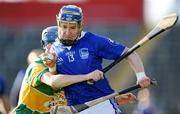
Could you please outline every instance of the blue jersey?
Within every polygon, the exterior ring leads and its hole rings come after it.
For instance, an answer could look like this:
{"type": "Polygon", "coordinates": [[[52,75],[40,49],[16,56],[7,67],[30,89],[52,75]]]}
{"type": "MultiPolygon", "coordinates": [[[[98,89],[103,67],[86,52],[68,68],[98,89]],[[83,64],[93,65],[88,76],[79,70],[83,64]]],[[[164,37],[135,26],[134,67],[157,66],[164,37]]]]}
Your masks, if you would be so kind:
{"type": "Polygon", "coordinates": [[[0,96],[3,96],[5,92],[5,83],[4,79],[0,76],[0,96]]]}
{"type": "MultiPolygon", "coordinates": [[[[114,41],[108,38],[100,36],[97,35],[89,32],[82,32],[81,34],[81,38],[71,47],[64,46],[63,44],[58,41],[54,42],[50,51],[55,53],[57,57],[57,69],[58,73],[65,74],[75,75],[80,74],[86,74],[91,72],[97,69],[102,70],[102,63],[103,59],[115,60],[116,59],[120,57],[125,48],[125,46],[114,41]]],[[[105,79],[96,82],[92,85],[87,84],[87,81],[71,85],[67,87],[65,87],[65,94],[68,101],[68,105],[74,105],[83,103],[103,96],[110,94],[114,91],[110,86],[106,78],[103,78],[105,79]]]]}

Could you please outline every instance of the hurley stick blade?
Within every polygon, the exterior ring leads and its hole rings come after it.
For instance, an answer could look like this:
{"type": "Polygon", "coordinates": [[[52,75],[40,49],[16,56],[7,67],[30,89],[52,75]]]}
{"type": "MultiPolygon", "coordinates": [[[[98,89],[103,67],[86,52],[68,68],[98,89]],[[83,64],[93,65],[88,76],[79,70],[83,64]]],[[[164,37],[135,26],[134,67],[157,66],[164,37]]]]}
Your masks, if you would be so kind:
{"type": "Polygon", "coordinates": [[[51,114],[78,114],[78,113],[74,107],[68,106],[55,106],[51,108],[50,113],[51,114]]]}
{"type": "Polygon", "coordinates": [[[174,14],[171,14],[162,18],[158,24],[152,29],[154,30],[152,30],[141,40],[135,45],[134,45],[132,49],[135,49],[135,47],[138,48],[136,47],[141,46],[143,45],[149,40],[150,40],[156,36],[160,34],[168,29],[172,28],[176,23],[178,19],[178,17],[176,13],[172,13],[174,14]]]}
{"type": "Polygon", "coordinates": [[[171,14],[167,16],[166,16],[163,18],[162,19],[157,26],[162,29],[165,29],[166,30],[174,26],[176,23],[178,19],[178,17],[176,13],[172,13],[174,14],[171,14]]]}

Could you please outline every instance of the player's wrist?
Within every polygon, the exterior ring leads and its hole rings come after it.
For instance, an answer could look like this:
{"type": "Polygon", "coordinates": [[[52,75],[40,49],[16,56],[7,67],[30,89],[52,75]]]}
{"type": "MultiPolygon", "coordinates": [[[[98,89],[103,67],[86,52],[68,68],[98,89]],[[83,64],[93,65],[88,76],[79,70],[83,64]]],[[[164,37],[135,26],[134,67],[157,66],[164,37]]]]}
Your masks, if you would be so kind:
{"type": "Polygon", "coordinates": [[[49,72],[52,73],[56,73],[56,65],[53,67],[49,67],[49,72]]]}
{"type": "Polygon", "coordinates": [[[86,81],[90,80],[90,74],[88,74],[90,73],[86,74],[86,76],[84,76],[86,81]]]}
{"type": "Polygon", "coordinates": [[[145,73],[146,72],[138,72],[136,73],[137,81],[138,82],[143,79],[147,77],[145,73]]]}

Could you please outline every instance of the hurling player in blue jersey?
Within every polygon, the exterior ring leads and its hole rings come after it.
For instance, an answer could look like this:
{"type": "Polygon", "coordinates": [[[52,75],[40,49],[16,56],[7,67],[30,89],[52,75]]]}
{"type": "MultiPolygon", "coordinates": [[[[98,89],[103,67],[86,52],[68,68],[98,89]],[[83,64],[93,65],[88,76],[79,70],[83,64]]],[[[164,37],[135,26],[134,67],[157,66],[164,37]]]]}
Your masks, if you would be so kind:
{"type": "MultiPolygon", "coordinates": [[[[102,36],[89,32],[82,31],[83,27],[83,14],[81,8],[77,6],[73,5],[66,5],[61,8],[59,13],[56,18],[57,18],[58,32],[58,37],[51,47],[51,52],[56,54],[57,58],[56,59],[56,68],[58,73],[71,75],[86,74],[95,70],[102,70],[102,63],[103,59],[115,60],[128,50],[128,48],[120,43],[114,41],[107,37],[102,36]]],[[[89,85],[86,81],[65,87],[65,94],[68,101],[68,105],[75,105],[84,103],[109,94],[113,93],[114,91],[110,86],[105,76],[104,78],[94,79],[95,83],[93,85],[89,85]]],[[[137,83],[139,83],[142,89],[150,85],[150,79],[146,76],[142,62],[138,55],[134,52],[126,58],[126,59],[136,74],[137,78],[137,83]]],[[[110,99],[84,112],[84,113],[91,114],[91,113],[96,114],[120,114],[121,112],[117,109],[117,104],[114,99],[110,99]]]]}

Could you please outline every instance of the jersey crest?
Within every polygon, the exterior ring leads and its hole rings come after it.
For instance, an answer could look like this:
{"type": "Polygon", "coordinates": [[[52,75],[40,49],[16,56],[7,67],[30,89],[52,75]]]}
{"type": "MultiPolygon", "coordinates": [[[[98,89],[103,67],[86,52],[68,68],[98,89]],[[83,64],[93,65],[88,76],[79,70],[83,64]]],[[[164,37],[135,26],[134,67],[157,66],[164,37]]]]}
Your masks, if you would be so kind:
{"type": "Polygon", "coordinates": [[[79,52],[81,59],[87,59],[89,57],[89,53],[88,48],[81,48],[79,51],[79,52]]]}

